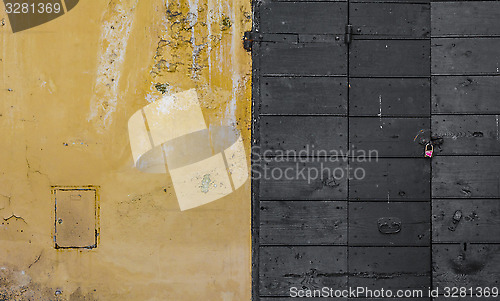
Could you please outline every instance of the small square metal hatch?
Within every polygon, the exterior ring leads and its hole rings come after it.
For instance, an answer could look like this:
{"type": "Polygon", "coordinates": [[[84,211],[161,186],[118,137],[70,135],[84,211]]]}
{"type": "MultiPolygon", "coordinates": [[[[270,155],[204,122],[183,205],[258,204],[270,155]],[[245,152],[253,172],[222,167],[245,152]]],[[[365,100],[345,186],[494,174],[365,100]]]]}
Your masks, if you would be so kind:
{"type": "Polygon", "coordinates": [[[55,248],[85,248],[89,249],[97,247],[98,235],[98,191],[96,186],[86,186],[84,187],[53,187],[52,191],[55,203],[55,233],[54,238],[55,244],[55,248]]]}

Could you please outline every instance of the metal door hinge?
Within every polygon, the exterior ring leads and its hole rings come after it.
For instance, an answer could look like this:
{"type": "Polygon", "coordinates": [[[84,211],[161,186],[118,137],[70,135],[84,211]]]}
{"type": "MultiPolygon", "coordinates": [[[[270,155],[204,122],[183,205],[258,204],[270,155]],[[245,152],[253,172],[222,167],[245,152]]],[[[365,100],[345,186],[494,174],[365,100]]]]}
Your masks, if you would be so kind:
{"type": "Polygon", "coordinates": [[[243,46],[246,51],[250,52],[252,49],[252,45],[255,39],[255,32],[251,31],[247,31],[244,33],[243,42],[243,46]]]}
{"type": "Polygon", "coordinates": [[[347,24],[345,28],[345,40],[344,40],[346,44],[350,44],[352,41],[352,26],[351,24],[347,24]]]}

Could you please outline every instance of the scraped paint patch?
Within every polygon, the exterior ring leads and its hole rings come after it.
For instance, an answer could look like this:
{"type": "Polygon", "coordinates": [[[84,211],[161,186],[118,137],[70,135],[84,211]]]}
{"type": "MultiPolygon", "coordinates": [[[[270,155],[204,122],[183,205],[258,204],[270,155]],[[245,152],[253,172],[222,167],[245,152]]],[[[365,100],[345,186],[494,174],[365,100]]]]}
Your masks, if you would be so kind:
{"type": "Polygon", "coordinates": [[[112,115],[115,111],[118,103],[119,83],[126,54],[126,50],[131,30],[134,22],[135,10],[138,0],[130,1],[123,0],[119,1],[112,0],[108,5],[108,9],[105,14],[103,24],[101,30],[100,47],[96,78],[93,96],[91,100],[88,121],[95,123],[96,127],[100,130],[106,129],[112,123],[112,115]]]}

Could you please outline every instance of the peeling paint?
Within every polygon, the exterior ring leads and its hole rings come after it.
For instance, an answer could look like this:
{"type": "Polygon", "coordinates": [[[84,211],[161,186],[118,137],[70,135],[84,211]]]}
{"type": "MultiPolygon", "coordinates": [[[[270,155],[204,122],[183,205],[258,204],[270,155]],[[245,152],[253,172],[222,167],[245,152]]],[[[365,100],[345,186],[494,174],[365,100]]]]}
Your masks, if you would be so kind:
{"type": "Polygon", "coordinates": [[[96,121],[96,129],[101,131],[107,128],[112,121],[112,115],[115,111],[118,103],[118,89],[121,76],[121,72],[125,58],[128,41],[133,24],[135,15],[135,9],[138,0],[133,1],[119,0],[113,0],[109,2],[101,30],[101,40],[100,44],[102,53],[99,56],[96,79],[94,89],[94,96],[91,102],[89,121],[96,121]]]}

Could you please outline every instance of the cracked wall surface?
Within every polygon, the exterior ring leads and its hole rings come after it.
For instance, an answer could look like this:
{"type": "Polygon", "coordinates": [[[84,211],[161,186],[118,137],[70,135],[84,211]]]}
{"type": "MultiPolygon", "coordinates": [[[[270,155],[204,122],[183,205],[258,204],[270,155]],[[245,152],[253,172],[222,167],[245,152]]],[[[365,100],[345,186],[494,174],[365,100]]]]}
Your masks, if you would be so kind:
{"type": "Polygon", "coordinates": [[[135,169],[128,141],[127,120],[135,112],[163,95],[194,88],[198,91],[206,123],[210,125],[236,126],[240,131],[248,153],[250,142],[250,115],[251,59],[241,46],[242,33],[251,28],[251,1],[179,0],[88,0],[82,1],[70,12],[46,24],[13,35],[4,10],[0,9],[0,75],[0,276],[0,300],[250,300],[250,187],[249,182],[230,195],[202,207],[180,212],[169,175],[144,174],[135,169]],[[54,249],[54,201],[51,195],[51,186],[99,186],[100,228],[98,248],[90,249],[54,249]]]}

